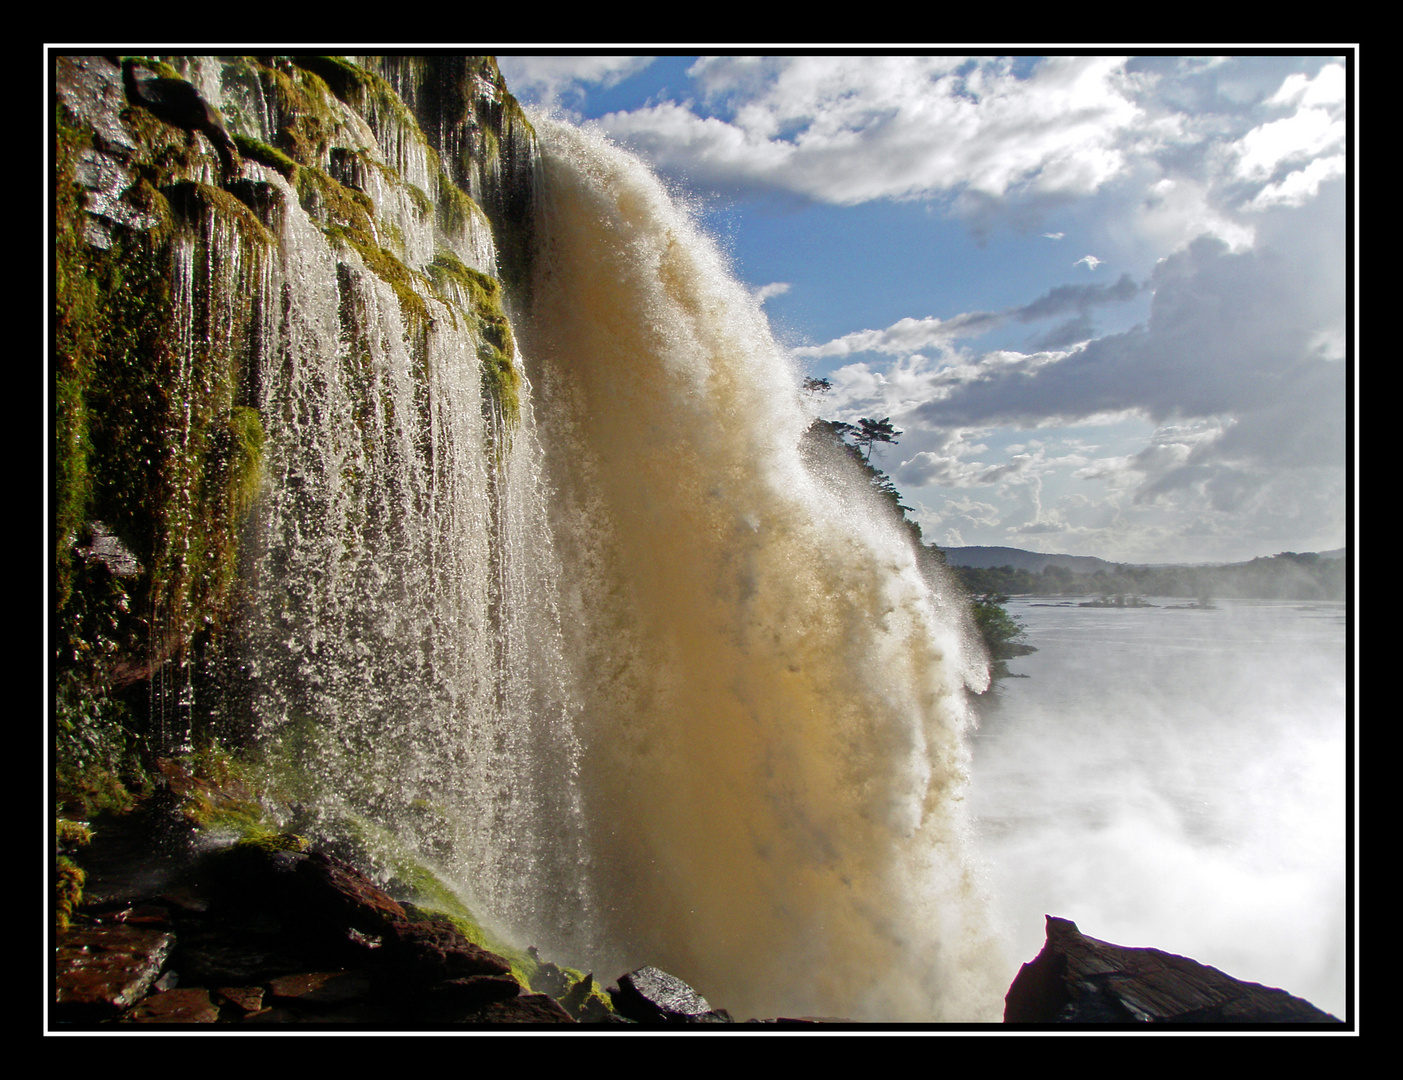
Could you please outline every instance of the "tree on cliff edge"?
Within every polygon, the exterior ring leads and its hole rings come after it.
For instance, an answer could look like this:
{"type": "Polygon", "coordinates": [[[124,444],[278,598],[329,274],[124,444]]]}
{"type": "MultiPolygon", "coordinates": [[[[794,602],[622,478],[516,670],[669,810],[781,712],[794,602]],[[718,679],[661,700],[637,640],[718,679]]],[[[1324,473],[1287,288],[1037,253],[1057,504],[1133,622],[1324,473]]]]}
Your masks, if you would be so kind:
{"type": "Polygon", "coordinates": [[[857,427],[851,437],[857,447],[865,447],[864,460],[870,463],[870,457],[874,443],[898,444],[895,436],[904,433],[895,429],[888,417],[880,421],[867,418],[860,419],[857,427]]]}

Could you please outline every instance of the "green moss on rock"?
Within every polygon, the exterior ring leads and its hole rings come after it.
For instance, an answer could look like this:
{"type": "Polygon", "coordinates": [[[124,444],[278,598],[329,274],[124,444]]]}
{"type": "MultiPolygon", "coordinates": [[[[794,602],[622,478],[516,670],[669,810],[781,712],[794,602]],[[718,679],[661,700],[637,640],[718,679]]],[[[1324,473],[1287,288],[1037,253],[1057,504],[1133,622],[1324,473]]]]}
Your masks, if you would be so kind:
{"type": "Polygon", "coordinates": [[[325,81],[315,73],[296,67],[285,58],[269,57],[267,62],[258,62],[257,68],[265,94],[272,106],[275,147],[299,165],[319,165],[325,161],[336,125],[330,102],[332,94],[325,81]]]}
{"type": "Polygon", "coordinates": [[[55,887],[55,928],[60,932],[68,929],[72,916],[81,902],[83,890],[86,880],[86,874],[73,860],[66,856],[58,856],[56,860],[55,887]]]}
{"type": "Polygon", "coordinates": [[[251,245],[270,250],[277,246],[273,236],[249,207],[234,195],[220,188],[199,182],[181,181],[162,189],[172,209],[184,223],[198,228],[203,225],[206,218],[222,218],[236,227],[244,241],[251,245]]]}
{"type": "Polygon", "coordinates": [[[412,348],[421,354],[423,350],[422,338],[431,321],[428,305],[420,291],[429,288],[428,278],[411,270],[392,252],[372,241],[363,242],[359,233],[333,226],[326,231],[332,239],[345,242],[357,251],[365,267],[387,284],[395,291],[412,348]]]}
{"type": "Polygon", "coordinates": [[[293,159],[279,149],[245,135],[237,134],[232,137],[243,158],[254,161],[276,170],[291,183],[295,183],[299,166],[293,159]]]}
{"type": "Polygon", "coordinates": [[[334,229],[349,237],[359,246],[379,245],[374,224],[375,208],[373,200],[365,193],[341,184],[322,169],[314,167],[307,167],[299,170],[297,178],[297,193],[302,207],[325,231],[334,229]]]}
{"type": "Polygon", "coordinates": [[[179,79],[183,78],[174,66],[157,58],[142,56],[124,56],[120,58],[125,62],[129,60],[136,66],[140,67],[162,78],[179,79]]]}
{"type": "Polygon", "coordinates": [[[437,292],[448,302],[455,302],[452,286],[457,288],[476,320],[480,339],[478,354],[484,386],[510,428],[519,423],[520,405],[520,375],[514,363],[515,343],[510,323],[502,306],[502,290],[498,280],[464,264],[450,252],[440,250],[430,268],[437,292]]]}
{"type": "MultiPolygon", "coordinates": [[[[254,377],[278,296],[265,295],[278,240],[251,198],[224,172],[207,142],[130,103],[120,113],[133,150],[121,152],[134,180],[120,198],[131,211],[124,223],[106,221],[107,246],[94,246],[84,190],[74,179],[83,156],[101,152],[91,131],[60,103],[56,121],[56,584],[60,796],[68,814],[129,808],[152,781],[137,765],[153,727],[141,714],[146,687],[119,688],[151,677],[167,659],[186,655],[236,607],[239,534],[262,486],[265,434],[254,377]],[[137,569],[119,575],[88,553],[99,521],[132,553],[137,569]]],[[[406,105],[382,75],[339,58],[238,58],[246,108],[234,143],[242,156],[279,172],[342,256],[339,273],[348,383],[362,379],[369,414],[391,407],[377,392],[369,368],[367,303],[359,266],[388,284],[397,297],[418,382],[430,386],[426,341],[439,303],[474,321],[487,406],[513,426],[519,417],[521,385],[502,283],[443,250],[425,272],[406,264],[404,239],[358,185],[364,178],[406,191],[421,225],[433,221],[443,243],[455,246],[490,219],[518,279],[530,245],[502,208],[530,206],[530,125],[502,86],[494,63],[478,58],[452,68],[456,110],[434,117],[440,105],[426,90],[406,105]],[[417,188],[354,138],[365,130],[342,105],[356,109],[378,135],[396,125],[408,140],[424,140],[428,172],[417,188]],[[469,154],[440,161],[445,132],[448,144],[469,154]],[[501,181],[516,193],[507,198],[492,187],[501,181]],[[491,102],[478,104],[488,82],[491,102]]],[[[222,774],[234,767],[211,760],[195,766],[185,808],[193,820],[260,845],[303,844],[222,774]]],[[[536,968],[532,958],[495,942],[433,868],[381,838],[374,858],[424,906],[451,916],[469,938],[505,956],[528,985],[536,968]]],[[[430,56],[403,67],[409,81],[436,79],[451,61],[430,56]]],[[[327,737],[311,719],[279,730],[288,744],[327,737]]],[[[244,787],[264,793],[274,787],[260,774],[247,774],[244,787]]],[[[178,77],[170,65],[143,59],[140,64],[165,77],[178,77]]],[[[311,773],[324,757],[309,750],[297,767],[311,773]]],[[[62,876],[76,904],[77,863],[62,876]]]]}
{"type": "Polygon", "coordinates": [[[233,606],[239,530],[260,486],[263,435],[260,415],[250,397],[248,364],[260,324],[262,269],[274,248],[275,239],[253,211],[231,193],[191,177],[223,174],[210,146],[129,103],[119,114],[132,146],[118,157],[63,105],[56,110],[56,549],[55,668],[58,681],[58,771],[64,798],[85,806],[126,803],[143,721],[115,694],[217,630],[233,606]],[[103,222],[89,216],[86,192],[75,178],[82,163],[89,173],[115,170],[133,178],[125,191],[109,192],[103,222]],[[88,551],[97,524],[130,554],[133,568],[119,570],[88,551]]]}

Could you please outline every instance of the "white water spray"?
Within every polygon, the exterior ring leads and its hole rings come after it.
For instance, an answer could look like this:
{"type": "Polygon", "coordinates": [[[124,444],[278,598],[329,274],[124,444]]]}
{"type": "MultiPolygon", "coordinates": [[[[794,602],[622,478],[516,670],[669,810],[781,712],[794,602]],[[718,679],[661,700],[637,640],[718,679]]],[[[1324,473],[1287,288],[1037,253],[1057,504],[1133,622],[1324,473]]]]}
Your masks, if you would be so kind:
{"type": "Polygon", "coordinates": [[[643,165],[597,138],[564,125],[540,121],[547,200],[528,351],[555,498],[552,514],[565,567],[563,621],[581,680],[582,786],[610,940],[624,964],[651,962],[674,971],[741,1015],[812,1013],[906,1020],[997,1018],[1000,992],[967,851],[960,802],[966,780],[964,680],[981,677],[962,645],[958,615],[918,570],[909,539],[854,491],[820,481],[805,464],[798,374],[772,339],[764,316],[716,251],[643,165]]]}
{"type": "MultiPolygon", "coordinates": [[[[997,1019],[1006,972],[995,955],[964,832],[966,684],[983,676],[963,642],[958,605],[919,570],[908,536],[872,508],[870,492],[821,475],[806,458],[798,375],[771,337],[763,315],[716,251],[642,164],[587,133],[542,121],[544,173],[532,307],[519,326],[525,370],[520,425],[511,430],[483,394],[477,329],[441,296],[423,294],[429,318],[411,327],[403,299],[348,246],[331,244],[272,169],[261,175],[284,192],[278,264],[268,281],[259,376],[268,486],[247,564],[251,600],[244,630],[247,698],[273,752],[320,782],[303,796],[308,829],[359,830],[368,851],[386,834],[435,866],[489,925],[606,979],[645,962],[669,969],[739,1016],[820,1015],[911,1021],[997,1019]]],[[[490,258],[480,237],[419,238],[411,199],[375,199],[413,269],[445,242],[467,262],[490,258]]],[[[382,160],[387,138],[402,159],[412,137],[348,120],[342,134],[382,160]]]]}

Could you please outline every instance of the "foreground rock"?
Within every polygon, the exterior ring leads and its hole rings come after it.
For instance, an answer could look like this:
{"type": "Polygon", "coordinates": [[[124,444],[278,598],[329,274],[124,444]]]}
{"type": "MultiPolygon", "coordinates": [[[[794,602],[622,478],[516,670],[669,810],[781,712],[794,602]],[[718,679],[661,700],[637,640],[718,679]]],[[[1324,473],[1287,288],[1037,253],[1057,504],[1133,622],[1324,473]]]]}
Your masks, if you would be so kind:
{"type": "Polygon", "coordinates": [[[205,856],[180,871],[166,866],[157,877],[129,868],[115,878],[123,885],[84,907],[57,942],[54,1020],[59,1026],[107,1024],[199,1024],[354,1026],[379,1029],[440,1029],[468,1025],[620,1023],[650,1026],[732,1022],[680,979],[652,967],[630,972],[609,990],[618,1011],[611,1011],[589,975],[570,974],[531,951],[537,993],[521,985],[507,960],[468,940],[452,919],[394,899],[351,864],[285,836],[274,842],[246,843],[205,856]],[[158,882],[156,895],[134,893],[125,885],[158,882]]]}
{"type": "MultiPolygon", "coordinates": [[[[243,844],[153,876],[137,866],[119,876],[128,885],[156,882],[156,893],[104,890],[58,938],[54,1020],[59,1026],[104,1024],[297,1025],[432,1030],[471,1025],[608,1023],[660,1027],[731,1024],[733,1019],[676,976],[650,966],[622,975],[603,1000],[591,975],[566,972],[530,950],[533,988],[521,985],[507,960],[468,940],[453,920],[393,898],[351,865],[288,837],[273,843],[243,844]]],[[[1240,982],[1211,967],[1157,950],[1125,948],[1087,937],[1069,920],[1048,917],[1046,946],[1018,975],[1006,996],[1005,1022],[1045,1024],[1169,1023],[1340,1023],[1336,1018],[1281,990],[1240,982]]],[[[746,1022],[790,1026],[848,1023],[840,1019],[802,1018],[746,1022]]]]}
{"type": "Polygon", "coordinates": [[[59,935],[54,1017],[59,1023],[302,1024],[427,1028],[483,1023],[576,1023],[575,1018],[549,997],[525,993],[506,960],[469,941],[453,922],[395,901],[355,868],[324,853],[244,845],[203,860],[157,897],[112,899],[83,910],[82,923],[59,935]]]}
{"type": "Polygon", "coordinates": [[[1261,1024],[1341,1023],[1337,1018],[1280,989],[1239,981],[1216,969],[1184,957],[1146,948],[1127,948],[1084,936],[1073,921],[1047,916],[1047,941],[1038,956],[1021,968],[1006,997],[1005,1023],[1050,1024],[1189,1023],[1261,1024]]]}
{"type": "Polygon", "coordinates": [[[732,1023],[732,1019],[725,1010],[712,1009],[706,999],[680,979],[654,967],[644,967],[622,976],[616,987],[610,987],[608,991],[617,1013],[638,1023],[658,1024],[732,1023]]]}

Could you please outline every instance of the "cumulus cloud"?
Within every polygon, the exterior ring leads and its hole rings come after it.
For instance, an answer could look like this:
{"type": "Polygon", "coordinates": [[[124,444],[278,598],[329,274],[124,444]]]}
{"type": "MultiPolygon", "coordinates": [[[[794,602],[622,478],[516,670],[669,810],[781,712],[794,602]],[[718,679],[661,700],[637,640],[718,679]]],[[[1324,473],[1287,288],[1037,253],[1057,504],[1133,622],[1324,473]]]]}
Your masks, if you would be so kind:
{"type": "Polygon", "coordinates": [[[1269,184],[1260,191],[1248,205],[1246,209],[1258,210],[1273,206],[1299,207],[1317,195],[1322,184],[1333,179],[1342,178],[1345,174],[1345,159],[1343,153],[1328,157],[1316,158],[1303,168],[1291,172],[1278,183],[1269,184]]]}
{"type": "Polygon", "coordinates": [[[1238,157],[1236,174],[1243,179],[1263,179],[1271,176],[1283,162],[1313,158],[1343,146],[1345,134],[1342,116],[1332,115],[1332,111],[1322,108],[1302,108],[1290,117],[1263,124],[1249,131],[1235,147],[1238,157]]]}
{"type": "Polygon", "coordinates": [[[1067,285],[1054,287],[1033,301],[1011,311],[1011,316],[1024,323],[1057,316],[1074,311],[1083,313],[1093,306],[1129,301],[1137,295],[1139,288],[1128,273],[1123,273],[1115,283],[1110,285],[1067,285]]]}
{"type": "Polygon", "coordinates": [[[893,477],[904,487],[914,489],[926,487],[965,488],[1024,485],[1052,472],[1078,469],[1088,463],[1088,458],[1075,447],[1060,444],[1056,447],[1042,442],[1005,448],[1003,460],[993,463],[979,460],[990,448],[981,440],[988,432],[983,429],[956,429],[932,431],[912,428],[906,432],[908,444],[922,447],[892,470],[893,477]]]}
{"type": "MultiPolygon", "coordinates": [[[[1077,312],[1083,316],[1075,325],[1088,331],[1079,337],[1062,335],[1067,345],[1088,338],[1090,324],[1085,315],[1092,307],[1128,301],[1138,294],[1139,288],[1128,274],[1124,274],[1112,285],[1068,285],[1055,287],[1029,303],[1003,312],[968,312],[943,320],[934,317],[904,318],[881,330],[868,329],[844,335],[821,345],[796,347],[793,351],[797,356],[808,358],[832,358],[864,353],[910,356],[924,349],[937,350],[948,360],[954,360],[953,346],[958,340],[977,338],[1011,319],[1024,323],[1057,317],[1070,312],[1077,312]]],[[[990,353],[986,362],[1011,362],[1018,354],[990,353]]]]}
{"type": "MultiPolygon", "coordinates": [[[[1075,262],[1080,284],[1055,286],[1018,307],[902,318],[795,350],[799,357],[822,362],[833,386],[824,411],[840,419],[890,415],[905,431],[894,477],[914,502],[922,489],[983,489],[987,502],[920,512],[948,538],[991,529],[1067,530],[1118,547],[1165,544],[1188,534],[1224,539],[1234,532],[1223,515],[1248,512],[1287,528],[1293,513],[1338,522],[1346,413],[1343,220],[1345,67],[1327,58],[1025,57],[708,57],[691,66],[689,93],[599,120],[609,133],[689,184],[732,194],[766,192],[845,207],[875,200],[930,200],[962,214],[978,232],[1011,222],[1016,233],[1098,251],[1075,262]],[[1060,423],[1118,425],[1116,445],[1079,453],[1001,444],[1009,428],[1047,430],[1060,423]],[[1133,329],[1097,337],[1095,317],[1150,291],[1149,318],[1133,329]],[[1041,322],[1017,347],[977,350],[980,335],[1041,322]],[[1098,271],[1106,264],[1135,270],[1106,285],[1098,271]],[[1076,483],[1100,494],[1084,504],[1066,498],[1076,483]],[[1054,205],[1066,233],[1041,219],[1054,205]],[[1049,484],[1048,511],[1039,501],[1043,477],[1049,484]]],[[[605,66],[598,73],[540,73],[541,86],[565,89],[624,70],[605,66]]],[[[754,291],[762,302],[784,288],[773,282],[754,291]]]]}
{"type": "Polygon", "coordinates": [[[1325,65],[1313,79],[1302,73],[1293,73],[1286,78],[1276,93],[1267,101],[1267,105],[1285,105],[1298,104],[1307,108],[1326,106],[1344,105],[1346,97],[1346,79],[1343,65],[1337,63],[1325,65]]]}
{"type": "Polygon", "coordinates": [[[977,337],[997,325],[1003,318],[1000,314],[989,312],[975,312],[958,315],[947,320],[930,317],[920,319],[904,318],[882,330],[867,330],[851,333],[818,346],[805,346],[794,349],[796,355],[814,358],[840,357],[856,353],[873,352],[891,355],[909,355],[921,349],[947,347],[960,338],[977,337]]]}
{"type": "Polygon", "coordinates": [[[516,96],[539,105],[556,105],[589,87],[611,87],[649,66],[654,58],[647,56],[580,56],[576,55],[508,56],[499,56],[499,66],[516,96]]]}
{"type": "Polygon", "coordinates": [[[1342,65],[1332,64],[1323,67],[1313,79],[1297,72],[1287,77],[1266,103],[1268,107],[1295,107],[1291,114],[1255,126],[1231,146],[1234,176],[1240,181],[1265,183],[1243,209],[1260,210],[1276,206],[1299,207],[1316,196],[1324,182],[1345,176],[1345,77],[1342,65]]]}
{"type": "Polygon", "coordinates": [[[1096,190],[1124,171],[1128,162],[1121,142],[1143,117],[1118,57],[1052,57],[1023,70],[1010,60],[949,57],[707,57],[690,70],[701,91],[701,102],[669,102],[601,118],[608,133],[649,157],[657,166],[686,174],[692,181],[732,189],[760,186],[788,191],[819,201],[848,205],[875,199],[928,197],[963,191],[996,198],[1020,191],[1044,195],[1082,195],[1096,190]]]}
{"type": "Polygon", "coordinates": [[[757,302],[763,303],[773,296],[782,295],[790,290],[792,284],[785,282],[773,282],[752,290],[757,302]]]}
{"type": "MultiPolygon", "coordinates": [[[[1249,515],[1288,531],[1308,521],[1326,535],[1342,521],[1346,415],[1345,368],[1334,356],[1331,327],[1343,324],[1343,292],[1328,288],[1328,279],[1301,273],[1299,259],[1314,255],[1308,247],[1290,257],[1272,247],[1236,254],[1218,240],[1205,237],[1160,263],[1151,280],[1154,296],[1148,322],[1127,332],[1104,337],[1031,367],[973,359],[962,366],[963,376],[906,415],[907,428],[1030,426],[1058,421],[1069,422],[1121,410],[1152,418],[1160,425],[1141,451],[1128,456],[1085,459],[1072,475],[1132,494],[1132,506],[1206,515],[1249,515]]],[[[910,479],[936,478],[946,486],[969,487],[1022,475],[1042,475],[1050,462],[1015,455],[983,472],[935,453],[911,459],[910,479]]],[[[1042,530],[1053,519],[1030,511],[1024,518],[1042,530]]]]}
{"type": "Polygon", "coordinates": [[[1253,227],[1240,221],[1218,204],[1212,185],[1205,180],[1182,176],[1177,178],[1166,177],[1150,185],[1139,205],[1136,224],[1139,230],[1161,248],[1176,248],[1187,239],[1207,235],[1219,239],[1235,252],[1249,249],[1256,241],[1256,232],[1253,227]]]}
{"type": "Polygon", "coordinates": [[[1124,333],[1108,335],[1037,369],[1030,378],[1004,378],[992,367],[923,408],[928,420],[966,423],[1025,422],[1053,417],[1084,417],[1097,412],[1136,408],[1157,419],[1259,410],[1322,379],[1343,382],[1343,371],[1323,365],[1315,349],[1321,329],[1343,319],[1343,295],[1321,295],[1294,260],[1273,249],[1234,254],[1220,241],[1205,237],[1159,263],[1150,281],[1154,294],[1148,323],[1124,333]]]}

